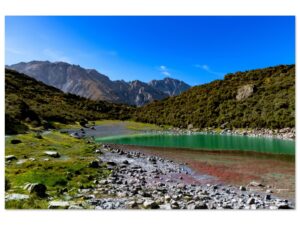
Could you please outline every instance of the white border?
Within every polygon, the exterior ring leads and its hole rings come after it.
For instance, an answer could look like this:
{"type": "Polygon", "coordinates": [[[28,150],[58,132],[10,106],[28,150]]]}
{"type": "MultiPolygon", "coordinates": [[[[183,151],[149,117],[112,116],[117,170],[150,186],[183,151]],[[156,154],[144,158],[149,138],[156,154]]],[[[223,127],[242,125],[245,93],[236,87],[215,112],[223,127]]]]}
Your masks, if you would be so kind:
{"type": "MultiPolygon", "coordinates": [[[[4,210],[4,143],[4,30],[4,16],[7,15],[298,15],[299,7],[296,0],[197,0],[109,0],[105,1],[95,0],[84,0],[80,1],[72,0],[2,0],[0,3],[0,10],[1,14],[0,21],[1,32],[0,45],[2,52],[0,55],[0,66],[3,72],[1,79],[0,91],[1,97],[1,127],[0,131],[1,145],[1,154],[0,161],[1,165],[0,180],[1,184],[0,193],[1,198],[0,203],[0,224],[7,225],[32,225],[37,224],[42,225],[53,224],[86,224],[90,223],[105,224],[152,224],[199,224],[203,223],[212,224],[241,224],[245,225],[262,224],[294,224],[300,210],[288,211],[175,211],[106,211],[46,211],[35,211],[31,210],[15,211],[4,210]]],[[[297,140],[295,148],[299,149],[299,145],[297,140]]],[[[298,81],[295,90],[299,89],[298,81]]],[[[299,154],[297,154],[297,161],[299,161],[299,154]]],[[[297,178],[297,187],[299,187],[299,183],[297,178]]],[[[297,97],[297,105],[298,107],[299,102],[297,97]]],[[[297,165],[297,175],[299,171],[297,165]]],[[[298,44],[296,49],[299,50],[298,44]]],[[[298,194],[299,188],[296,189],[298,194]]]]}

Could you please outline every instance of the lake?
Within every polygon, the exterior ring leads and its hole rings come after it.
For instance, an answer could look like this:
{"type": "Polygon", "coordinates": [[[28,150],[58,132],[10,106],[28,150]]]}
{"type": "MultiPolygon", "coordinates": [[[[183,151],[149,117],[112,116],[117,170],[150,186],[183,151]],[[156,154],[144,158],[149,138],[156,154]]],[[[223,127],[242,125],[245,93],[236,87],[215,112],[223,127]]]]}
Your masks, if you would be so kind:
{"type": "Polygon", "coordinates": [[[233,135],[204,134],[181,135],[159,134],[135,134],[133,135],[129,135],[115,136],[96,138],[96,142],[97,141],[104,143],[124,144],[129,145],[146,146],[170,148],[183,148],[199,150],[217,150],[221,151],[225,150],[244,151],[250,151],[263,153],[267,153],[289,155],[295,155],[295,141],[277,139],[273,138],[253,137],[233,135]]]}

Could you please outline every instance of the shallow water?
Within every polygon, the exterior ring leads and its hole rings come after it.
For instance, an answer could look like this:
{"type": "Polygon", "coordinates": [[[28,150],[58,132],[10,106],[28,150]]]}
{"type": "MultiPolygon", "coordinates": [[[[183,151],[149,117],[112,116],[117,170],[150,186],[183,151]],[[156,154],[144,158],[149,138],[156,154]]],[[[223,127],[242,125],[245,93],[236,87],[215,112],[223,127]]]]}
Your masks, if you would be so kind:
{"type": "Polygon", "coordinates": [[[226,150],[253,151],[255,152],[268,153],[290,155],[295,155],[295,141],[284,140],[272,138],[252,137],[232,135],[203,134],[183,135],[157,134],[140,134],[138,135],[131,135],[115,136],[96,138],[97,141],[104,143],[125,144],[129,145],[148,146],[158,147],[177,148],[183,148],[203,150],[217,150],[221,151],[226,150]]]}

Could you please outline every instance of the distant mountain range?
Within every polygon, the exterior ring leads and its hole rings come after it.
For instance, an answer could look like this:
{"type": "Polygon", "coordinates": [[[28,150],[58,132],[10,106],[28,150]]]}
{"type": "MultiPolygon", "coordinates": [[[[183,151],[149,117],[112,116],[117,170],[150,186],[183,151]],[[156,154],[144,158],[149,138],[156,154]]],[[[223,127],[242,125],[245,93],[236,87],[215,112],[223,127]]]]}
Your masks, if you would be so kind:
{"type": "Polygon", "coordinates": [[[7,68],[18,71],[46,84],[57,88],[66,93],[70,93],[93,100],[102,100],[115,103],[122,103],[132,105],[141,106],[156,100],[160,100],[172,96],[178,95],[190,88],[190,86],[182,81],[170,78],[166,78],[162,80],[153,80],[148,83],[146,83],[136,80],[137,81],[126,82],[122,80],[112,81],[106,76],[93,69],[85,69],[77,65],[73,65],[63,62],[36,61],[32,61],[27,63],[23,62],[11,65],[5,67],[7,68]]]}

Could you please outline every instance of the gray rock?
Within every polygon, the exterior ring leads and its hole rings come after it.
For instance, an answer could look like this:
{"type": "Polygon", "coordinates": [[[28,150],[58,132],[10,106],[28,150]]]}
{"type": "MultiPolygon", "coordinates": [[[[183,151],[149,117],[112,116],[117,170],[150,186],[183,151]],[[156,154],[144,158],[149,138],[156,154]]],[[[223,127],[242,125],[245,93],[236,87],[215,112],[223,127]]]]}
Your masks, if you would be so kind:
{"type": "Polygon", "coordinates": [[[159,207],[159,206],[155,201],[151,200],[146,200],[143,204],[144,208],[147,209],[158,209],[159,207]]]}
{"type": "Polygon", "coordinates": [[[208,209],[208,207],[206,203],[202,202],[199,202],[195,204],[195,209],[208,209]]]}
{"type": "Polygon", "coordinates": [[[8,161],[17,160],[17,157],[13,155],[7,155],[9,156],[5,156],[5,160],[8,161]]]}
{"type": "Polygon", "coordinates": [[[178,202],[173,200],[171,202],[171,208],[174,209],[179,209],[180,208],[178,202]]]}
{"type": "Polygon", "coordinates": [[[136,201],[129,201],[131,202],[128,202],[125,204],[125,208],[131,209],[135,209],[138,208],[138,205],[136,201]]]}
{"type": "Polygon", "coordinates": [[[278,209],[291,209],[291,208],[288,203],[281,203],[277,205],[278,209]]]}
{"type": "Polygon", "coordinates": [[[264,185],[258,182],[254,181],[253,181],[249,183],[250,186],[257,187],[263,187],[264,185]]]}
{"type": "Polygon", "coordinates": [[[241,87],[237,90],[237,94],[236,98],[238,101],[241,100],[245,99],[252,95],[254,86],[253,84],[249,84],[245,85],[241,87]]]}
{"type": "Polygon", "coordinates": [[[249,205],[254,204],[255,203],[255,199],[251,197],[251,198],[248,199],[246,203],[249,205]]]}
{"type": "Polygon", "coordinates": [[[65,201],[53,201],[49,202],[48,208],[51,209],[68,209],[70,206],[69,202],[65,201]]]}
{"type": "Polygon", "coordinates": [[[272,195],[269,194],[265,195],[264,201],[265,200],[266,201],[271,200],[271,196],[272,195]]]}
{"type": "Polygon", "coordinates": [[[74,205],[70,205],[68,209],[77,210],[85,209],[81,206],[75,205],[74,205]]]}
{"type": "Polygon", "coordinates": [[[44,153],[49,156],[55,158],[59,158],[60,156],[60,154],[58,152],[54,151],[45,151],[44,153]]]}
{"type": "Polygon", "coordinates": [[[242,186],[241,187],[240,185],[239,190],[244,191],[246,191],[246,187],[242,186]]]}
{"type": "Polygon", "coordinates": [[[12,193],[14,194],[9,194],[5,196],[5,201],[15,200],[19,201],[17,200],[22,200],[29,199],[29,196],[24,194],[12,193]]]}
{"type": "Polygon", "coordinates": [[[31,194],[35,194],[39,197],[44,197],[48,196],[46,194],[47,187],[43,184],[39,183],[29,183],[25,185],[24,188],[26,190],[31,194]]]}

